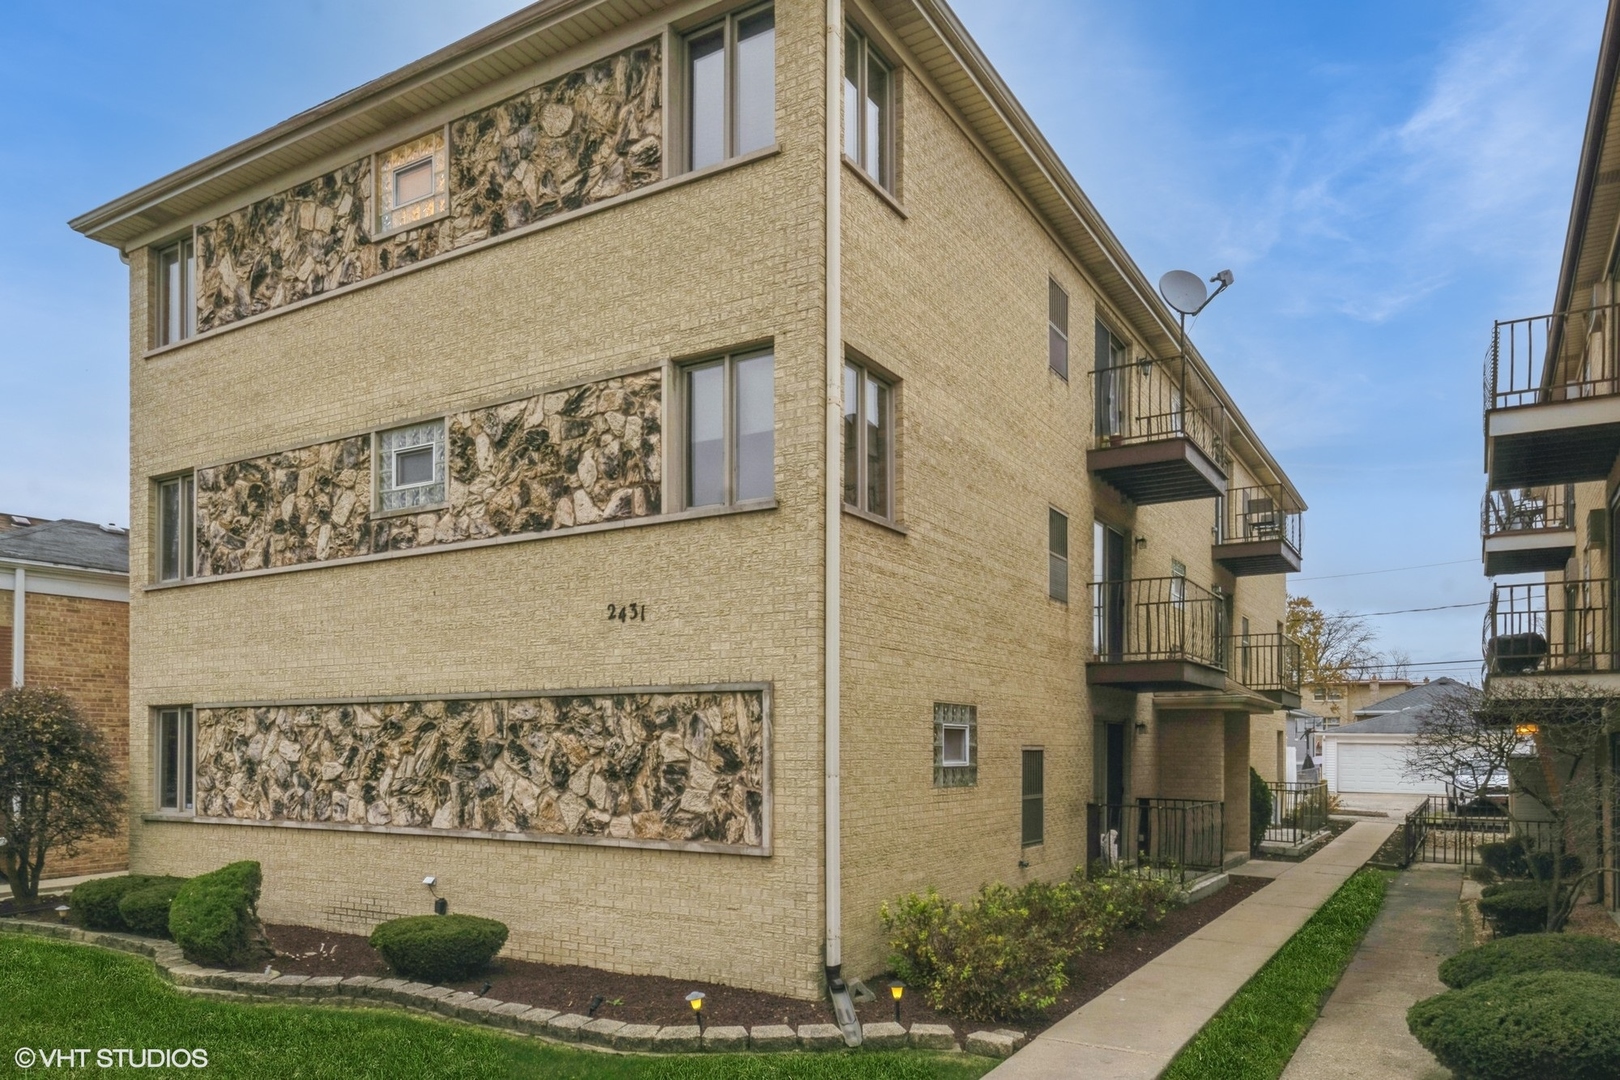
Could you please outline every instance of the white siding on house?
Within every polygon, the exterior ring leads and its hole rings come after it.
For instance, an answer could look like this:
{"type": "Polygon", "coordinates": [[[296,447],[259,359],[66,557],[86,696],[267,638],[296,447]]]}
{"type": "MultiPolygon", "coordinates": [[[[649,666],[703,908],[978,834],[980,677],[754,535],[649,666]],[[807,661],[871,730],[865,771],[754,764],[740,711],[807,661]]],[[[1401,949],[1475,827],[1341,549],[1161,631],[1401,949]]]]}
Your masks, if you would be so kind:
{"type": "Polygon", "coordinates": [[[1379,794],[1444,794],[1444,787],[1440,782],[1412,780],[1404,775],[1407,738],[1394,737],[1381,741],[1351,741],[1333,737],[1330,733],[1324,744],[1324,775],[1332,792],[1379,794]]]}

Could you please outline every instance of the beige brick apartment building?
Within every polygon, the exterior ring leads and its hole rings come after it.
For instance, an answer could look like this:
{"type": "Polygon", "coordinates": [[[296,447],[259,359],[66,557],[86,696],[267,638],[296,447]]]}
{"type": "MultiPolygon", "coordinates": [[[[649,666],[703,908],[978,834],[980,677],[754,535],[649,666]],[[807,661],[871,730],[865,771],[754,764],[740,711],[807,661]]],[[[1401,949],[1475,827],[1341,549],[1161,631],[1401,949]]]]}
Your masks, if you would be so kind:
{"type": "Polygon", "coordinates": [[[426,875],[454,909],[506,920],[514,955],[820,995],[828,966],[861,976],[884,970],[880,901],[932,883],[961,896],[987,881],[1064,877],[1141,807],[1199,806],[1216,867],[1246,846],[1248,767],[1276,775],[1286,705],[1298,705],[1297,651],[1279,634],[1304,502],[1195,350],[1180,360],[1172,316],[941,0],[743,3],[544,0],[461,42],[82,216],[73,227],[123,252],[131,267],[133,598],[133,865],[190,874],[236,857],[263,861],[265,917],[354,931],[430,907],[426,875]]]}
{"type": "MultiPolygon", "coordinates": [[[[66,692],[103,737],[115,770],[106,783],[121,786],[129,779],[129,556],[126,530],[79,521],[0,514],[0,687],[23,686],[58,689],[66,692]]],[[[129,863],[126,835],[84,841],[72,856],[52,851],[44,871],[50,879],[121,870],[129,863]]]]}
{"type": "MultiPolygon", "coordinates": [[[[1615,604],[1620,565],[1620,340],[1615,321],[1620,314],[1620,186],[1620,0],[1610,0],[1552,313],[1497,322],[1486,359],[1486,495],[1481,519],[1485,574],[1496,579],[1484,628],[1487,688],[1529,694],[1549,706],[1545,723],[1560,723],[1560,712],[1579,699],[1607,700],[1607,745],[1590,747],[1580,762],[1558,760],[1538,732],[1514,770],[1513,813],[1532,820],[1549,816],[1537,796],[1548,791],[1544,775],[1572,775],[1583,800],[1595,794],[1595,822],[1564,839],[1586,854],[1588,866],[1617,867],[1615,838],[1620,827],[1620,739],[1612,709],[1620,697],[1620,609],[1615,604]]],[[[1593,883],[1596,896],[1615,909],[1618,880],[1606,874],[1593,883]]]]}

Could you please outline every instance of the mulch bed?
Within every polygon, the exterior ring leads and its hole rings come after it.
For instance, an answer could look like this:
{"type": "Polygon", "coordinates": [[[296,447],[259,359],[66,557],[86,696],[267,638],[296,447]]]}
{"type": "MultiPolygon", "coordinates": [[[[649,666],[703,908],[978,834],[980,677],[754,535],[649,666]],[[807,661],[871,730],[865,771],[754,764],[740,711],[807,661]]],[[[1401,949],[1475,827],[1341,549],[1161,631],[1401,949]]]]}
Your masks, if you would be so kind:
{"type": "MultiPolygon", "coordinates": [[[[806,1001],[718,985],[503,958],[495,960],[483,975],[453,986],[497,999],[632,1023],[674,1025],[693,1022],[686,995],[694,989],[705,993],[704,1019],[714,1025],[812,1024],[833,1022],[825,1001],[806,1001]]],[[[1085,955],[1073,980],[1042,1021],[1011,1025],[1032,1034],[1050,1026],[1270,882],[1266,879],[1233,876],[1227,887],[1198,903],[1174,910],[1158,925],[1146,931],[1121,935],[1105,952],[1085,955]]],[[[285,974],[320,975],[390,975],[386,965],[364,937],[291,925],[269,924],[265,934],[277,954],[273,967],[285,974]]],[[[971,1030],[1004,1025],[971,1024],[935,1013],[917,992],[906,992],[901,1003],[901,1022],[948,1024],[962,1037],[971,1030]]],[[[881,999],[856,1007],[863,1023],[894,1019],[894,1006],[885,981],[874,981],[871,988],[881,999]]]]}
{"type": "Polygon", "coordinates": [[[1355,821],[1346,819],[1330,817],[1328,822],[1318,839],[1308,849],[1297,855],[1285,855],[1277,853],[1255,853],[1251,857],[1257,860],[1294,863],[1301,862],[1315,854],[1328,844],[1351,828],[1355,821]]]}

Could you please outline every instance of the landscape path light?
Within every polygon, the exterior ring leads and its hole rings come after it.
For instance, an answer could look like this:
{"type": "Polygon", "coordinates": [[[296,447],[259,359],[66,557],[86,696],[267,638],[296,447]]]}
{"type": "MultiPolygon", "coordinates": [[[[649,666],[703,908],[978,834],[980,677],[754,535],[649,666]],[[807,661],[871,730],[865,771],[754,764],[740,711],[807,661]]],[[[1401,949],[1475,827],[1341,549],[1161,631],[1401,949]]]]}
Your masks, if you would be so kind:
{"type": "Polygon", "coordinates": [[[704,1032],[704,1021],[702,1010],[705,994],[699,991],[693,991],[686,996],[686,1000],[691,1006],[697,1019],[700,1035],[704,1032]]]}
{"type": "Polygon", "coordinates": [[[890,990],[894,1003],[895,1023],[901,1023],[901,1001],[905,988],[903,983],[899,981],[894,981],[890,983],[890,990]]]}

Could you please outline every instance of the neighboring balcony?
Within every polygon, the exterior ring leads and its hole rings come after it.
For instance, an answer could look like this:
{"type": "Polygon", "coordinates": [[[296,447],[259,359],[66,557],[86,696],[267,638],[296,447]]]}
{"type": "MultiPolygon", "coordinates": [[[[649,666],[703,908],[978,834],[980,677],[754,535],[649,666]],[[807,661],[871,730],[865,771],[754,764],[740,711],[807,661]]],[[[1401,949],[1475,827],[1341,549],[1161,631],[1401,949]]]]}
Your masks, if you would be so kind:
{"type": "Polygon", "coordinates": [[[1094,583],[1092,587],[1095,653],[1088,667],[1088,683],[1141,692],[1224,690],[1226,685],[1224,602],[1211,592],[1180,577],[1094,583]]]}
{"type": "Polygon", "coordinates": [[[1244,687],[1276,703],[1283,708],[1293,709],[1301,707],[1301,647],[1297,641],[1281,633],[1238,635],[1228,639],[1228,658],[1227,671],[1231,678],[1244,687]]]}
{"type": "Polygon", "coordinates": [[[1220,532],[1213,550],[1213,559],[1236,576],[1247,576],[1297,573],[1302,567],[1302,515],[1296,507],[1291,507],[1282,492],[1270,488],[1256,487],[1229,491],[1225,495],[1219,520],[1220,532]]]}
{"type": "Polygon", "coordinates": [[[1485,622],[1483,639],[1487,676],[1498,677],[1579,675],[1620,670],[1615,664],[1611,582],[1605,579],[1495,586],[1485,622]]]}
{"type": "Polygon", "coordinates": [[[1143,360],[1095,370],[1096,442],[1088,458],[1089,470],[1138,505],[1210,499],[1225,493],[1230,460],[1227,439],[1228,421],[1226,411],[1210,387],[1183,360],[1143,360]]]}
{"type": "Polygon", "coordinates": [[[1563,571],[1576,549],[1574,489],[1572,485],[1553,485],[1487,492],[1482,511],[1483,559],[1486,576],[1563,571]]]}
{"type": "Polygon", "coordinates": [[[1608,476],[1620,451],[1620,365],[1617,361],[1616,304],[1496,324],[1486,369],[1486,468],[1490,490],[1518,488],[1602,480],[1608,476]]]}

